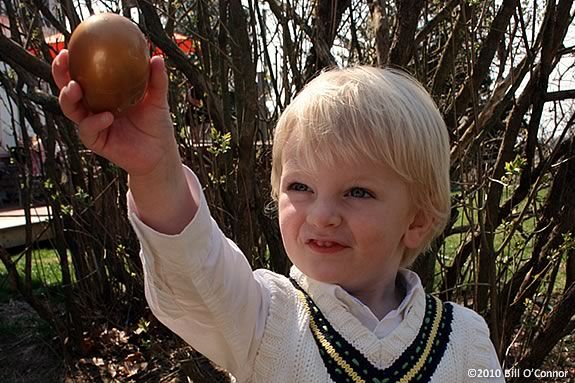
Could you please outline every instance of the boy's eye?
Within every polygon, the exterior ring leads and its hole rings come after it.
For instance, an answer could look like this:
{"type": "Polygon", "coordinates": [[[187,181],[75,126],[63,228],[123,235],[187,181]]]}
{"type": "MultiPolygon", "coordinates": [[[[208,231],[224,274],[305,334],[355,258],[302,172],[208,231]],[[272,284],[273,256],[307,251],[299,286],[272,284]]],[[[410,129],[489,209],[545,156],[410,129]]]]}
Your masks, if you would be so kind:
{"type": "Polygon", "coordinates": [[[362,188],[357,187],[350,189],[347,193],[347,195],[353,198],[373,198],[374,196],[373,194],[366,189],[362,188]]]}
{"type": "Polygon", "coordinates": [[[288,185],[287,190],[291,191],[302,192],[308,191],[309,189],[307,185],[297,182],[293,182],[288,185]]]}

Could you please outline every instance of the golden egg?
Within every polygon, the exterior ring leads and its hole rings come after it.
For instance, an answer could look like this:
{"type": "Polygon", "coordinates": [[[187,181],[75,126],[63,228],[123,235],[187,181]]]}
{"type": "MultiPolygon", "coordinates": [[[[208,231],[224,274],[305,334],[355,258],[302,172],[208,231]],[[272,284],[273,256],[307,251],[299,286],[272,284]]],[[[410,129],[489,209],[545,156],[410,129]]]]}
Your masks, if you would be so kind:
{"type": "Polygon", "coordinates": [[[140,102],[145,94],[149,78],[149,49],[146,39],[136,24],[125,17],[112,13],[102,13],[90,17],[83,21],[73,32],[68,46],[69,54],[69,68],[71,78],[82,86],[84,103],[89,110],[95,113],[109,111],[117,115],[140,102]]]}

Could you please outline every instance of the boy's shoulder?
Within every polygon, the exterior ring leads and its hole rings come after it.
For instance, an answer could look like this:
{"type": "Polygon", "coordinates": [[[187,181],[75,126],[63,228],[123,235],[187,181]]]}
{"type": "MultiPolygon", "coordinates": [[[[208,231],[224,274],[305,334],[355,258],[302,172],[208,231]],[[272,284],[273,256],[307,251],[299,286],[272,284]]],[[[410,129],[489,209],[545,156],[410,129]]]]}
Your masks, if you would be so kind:
{"type": "Polygon", "coordinates": [[[453,332],[457,334],[464,334],[468,337],[478,339],[489,339],[489,328],[484,318],[475,311],[455,302],[448,301],[443,303],[444,306],[450,306],[452,313],[452,322],[453,332]]]}
{"type": "Polygon", "coordinates": [[[445,305],[450,305],[452,308],[454,314],[454,318],[466,322],[470,323],[474,323],[478,325],[483,325],[487,326],[484,318],[479,314],[475,311],[460,304],[451,301],[447,301],[442,303],[445,305]]]}
{"type": "Polygon", "coordinates": [[[275,283],[290,283],[288,277],[285,276],[279,273],[272,271],[271,270],[262,268],[263,269],[257,269],[253,272],[256,279],[261,280],[271,281],[275,283]]]}
{"type": "Polygon", "coordinates": [[[258,269],[253,272],[254,277],[263,288],[268,291],[271,297],[280,293],[284,296],[287,292],[290,295],[295,295],[295,291],[293,288],[293,286],[288,277],[273,271],[266,269],[258,269]]]}
{"type": "MultiPolygon", "coordinates": [[[[482,316],[475,311],[462,305],[452,302],[446,302],[443,304],[451,306],[453,314],[452,333],[453,344],[457,353],[464,358],[463,364],[467,367],[468,371],[472,369],[501,369],[495,348],[490,338],[490,331],[486,321],[482,316]]],[[[495,381],[503,381],[500,378],[495,381]]]]}

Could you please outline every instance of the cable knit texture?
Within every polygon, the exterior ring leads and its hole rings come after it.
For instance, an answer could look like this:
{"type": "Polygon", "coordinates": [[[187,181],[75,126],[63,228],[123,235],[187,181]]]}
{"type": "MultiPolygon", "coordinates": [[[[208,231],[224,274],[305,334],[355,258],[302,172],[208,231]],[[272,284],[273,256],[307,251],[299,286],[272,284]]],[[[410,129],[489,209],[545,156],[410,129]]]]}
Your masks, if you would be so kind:
{"type": "MultiPolygon", "coordinates": [[[[267,281],[271,299],[269,315],[261,345],[257,354],[252,375],[245,381],[252,382],[332,382],[321,358],[309,327],[309,317],[294,288],[288,279],[268,271],[258,270],[261,278],[267,281]]],[[[417,294],[411,307],[409,307],[404,320],[395,330],[383,339],[379,339],[367,329],[335,299],[317,289],[297,268],[293,267],[290,274],[311,297],[327,319],[356,349],[360,350],[373,365],[381,369],[389,367],[415,339],[422,323],[425,312],[425,295],[422,290],[417,294]]],[[[452,330],[448,347],[432,378],[432,382],[469,382],[473,380],[468,377],[468,369],[483,369],[494,368],[489,362],[494,349],[489,339],[489,332],[485,321],[476,313],[454,303],[452,330]]],[[[503,379],[494,379],[490,381],[503,381],[503,379]]],[[[484,382],[490,380],[480,379],[484,382]]]]}

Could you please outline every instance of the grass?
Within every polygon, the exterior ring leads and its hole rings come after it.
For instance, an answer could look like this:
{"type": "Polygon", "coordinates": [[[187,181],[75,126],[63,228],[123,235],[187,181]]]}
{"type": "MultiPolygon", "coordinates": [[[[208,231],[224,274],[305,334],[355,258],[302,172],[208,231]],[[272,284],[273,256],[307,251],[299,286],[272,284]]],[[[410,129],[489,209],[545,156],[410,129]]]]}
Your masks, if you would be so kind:
{"type": "MultiPolygon", "coordinates": [[[[48,290],[56,290],[62,286],[62,276],[59,257],[54,249],[34,249],[32,252],[32,289],[38,292],[42,292],[48,290]]],[[[3,263],[0,261],[0,303],[9,301],[17,293],[11,287],[7,271],[3,263]]],[[[14,254],[13,259],[16,264],[20,277],[24,279],[25,261],[25,256],[22,254],[14,254]]]]}
{"type": "MultiPolygon", "coordinates": [[[[0,318],[0,338],[14,336],[18,334],[25,334],[35,333],[39,334],[45,338],[49,337],[52,332],[48,324],[36,317],[28,307],[29,312],[23,309],[13,310],[17,313],[10,313],[11,310],[18,307],[21,302],[14,302],[14,298],[17,298],[19,293],[12,288],[9,280],[7,271],[3,263],[0,261],[0,304],[5,304],[2,310],[8,310],[9,313],[4,313],[4,318],[0,318]]],[[[56,292],[62,287],[62,278],[58,255],[54,249],[34,249],[32,252],[32,288],[35,294],[39,294],[56,292]]],[[[16,265],[20,278],[24,280],[25,256],[21,253],[15,253],[12,258],[16,265]]],[[[57,299],[57,294],[52,294],[53,298],[57,299]]]]}
{"type": "MultiPolygon", "coordinates": [[[[548,195],[549,189],[544,187],[537,191],[537,196],[530,202],[529,211],[525,215],[509,240],[507,238],[512,228],[512,222],[504,222],[497,227],[493,244],[496,251],[500,250],[497,261],[500,282],[504,283],[531,257],[535,238],[532,234],[536,231],[538,218],[537,213],[544,203],[548,195]]],[[[470,196],[465,198],[464,205],[458,208],[459,214],[454,227],[465,227],[472,224],[477,231],[480,213],[475,200],[470,196]]],[[[469,240],[471,233],[457,233],[446,238],[441,249],[441,259],[446,265],[450,265],[459,251],[462,244],[469,240]]],[[[558,293],[564,288],[566,276],[565,271],[565,260],[563,259],[554,284],[554,292],[558,293]]],[[[514,219],[525,208],[527,201],[523,200],[516,206],[513,212],[514,219]]],[[[506,188],[502,197],[502,202],[512,195],[512,190],[506,188]]],[[[472,283],[472,275],[468,274],[463,283],[472,283]]],[[[441,265],[436,265],[436,275],[441,275],[441,265]]],[[[454,191],[453,196],[458,193],[454,191]]],[[[436,283],[441,282],[436,279],[436,283]]]]}

